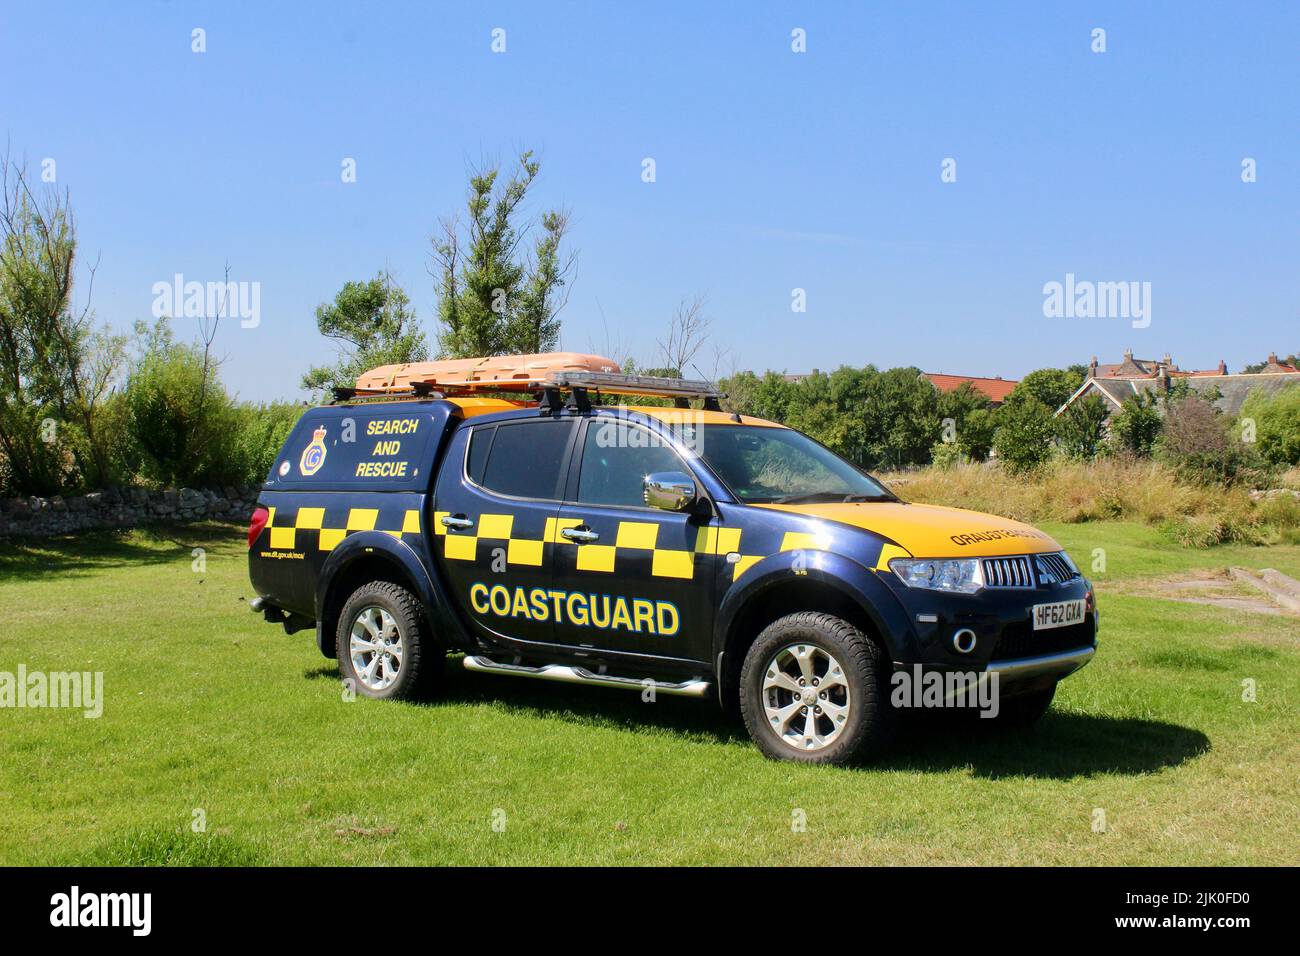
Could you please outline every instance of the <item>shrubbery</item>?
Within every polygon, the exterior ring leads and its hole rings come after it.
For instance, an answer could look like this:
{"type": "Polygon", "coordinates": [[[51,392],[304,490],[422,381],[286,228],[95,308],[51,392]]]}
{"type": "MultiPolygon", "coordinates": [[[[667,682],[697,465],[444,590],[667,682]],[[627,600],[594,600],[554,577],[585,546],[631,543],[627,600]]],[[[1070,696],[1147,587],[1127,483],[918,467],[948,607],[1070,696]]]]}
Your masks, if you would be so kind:
{"type": "MultiPolygon", "coordinates": [[[[109,483],[207,487],[259,483],[266,478],[275,456],[303,409],[294,403],[261,404],[235,401],[223,388],[215,367],[197,346],[177,341],[166,318],[153,325],[136,324],[136,354],[128,361],[120,387],[106,395],[96,406],[94,439],[109,483]]],[[[8,493],[50,494],[95,487],[77,461],[91,452],[72,453],[76,442],[89,443],[83,428],[61,425],[44,410],[34,409],[24,427],[15,429],[12,409],[6,434],[33,436],[25,474],[19,477],[6,467],[8,459],[0,454],[0,482],[8,493]],[[52,420],[54,441],[42,441],[42,429],[52,420]]]]}
{"type": "Polygon", "coordinates": [[[1059,460],[1010,480],[996,465],[961,464],[881,476],[907,500],[984,511],[1024,521],[1056,521],[1072,523],[1101,520],[1131,520],[1153,525],[1184,545],[1203,546],[1229,542],[1257,544],[1300,538],[1300,501],[1285,494],[1254,503],[1248,489],[1186,482],[1165,462],[1117,455],[1087,463],[1059,460]]]}
{"type": "Polygon", "coordinates": [[[1252,393],[1242,407],[1241,416],[1243,423],[1253,423],[1255,431],[1255,441],[1261,455],[1272,464],[1281,466],[1290,465],[1300,465],[1300,385],[1284,389],[1271,397],[1258,392],[1252,393]]]}

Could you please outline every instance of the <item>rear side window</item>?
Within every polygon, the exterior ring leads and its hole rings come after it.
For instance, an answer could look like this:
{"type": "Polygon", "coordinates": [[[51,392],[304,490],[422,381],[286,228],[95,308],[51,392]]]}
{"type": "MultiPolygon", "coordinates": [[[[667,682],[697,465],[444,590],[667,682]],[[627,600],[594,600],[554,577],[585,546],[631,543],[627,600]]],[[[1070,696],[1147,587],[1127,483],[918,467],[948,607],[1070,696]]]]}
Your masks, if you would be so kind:
{"type": "MultiPolygon", "coordinates": [[[[571,422],[536,420],[522,423],[497,425],[494,430],[478,484],[493,493],[523,498],[555,499],[572,426],[571,422]]],[[[477,434],[472,437],[470,452],[470,475],[474,475],[474,458],[478,451],[474,446],[481,440],[477,434]]]]}
{"type": "Polygon", "coordinates": [[[588,429],[582,456],[577,500],[582,503],[621,506],[645,506],[643,480],[645,476],[658,472],[689,472],[676,452],[649,430],[624,423],[592,422],[588,429]]]}
{"type": "Polygon", "coordinates": [[[479,485],[483,485],[485,468],[495,431],[495,426],[475,428],[471,433],[467,467],[467,473],[470,479],[479,485]]]}

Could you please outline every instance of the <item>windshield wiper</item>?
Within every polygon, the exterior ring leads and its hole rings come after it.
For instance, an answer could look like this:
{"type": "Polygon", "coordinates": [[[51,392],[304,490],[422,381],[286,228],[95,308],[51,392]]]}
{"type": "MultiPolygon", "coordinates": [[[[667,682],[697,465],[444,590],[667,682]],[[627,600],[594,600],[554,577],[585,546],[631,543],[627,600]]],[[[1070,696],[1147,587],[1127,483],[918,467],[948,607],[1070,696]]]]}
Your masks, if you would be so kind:
{"type": "Polygon", "coordinates": [[[898,500],[895,496],[886,494],[874,495],[865,495],[852,494],[845,496],[842,500],[847,503],[850,502],[893,502],[898,500]]]}

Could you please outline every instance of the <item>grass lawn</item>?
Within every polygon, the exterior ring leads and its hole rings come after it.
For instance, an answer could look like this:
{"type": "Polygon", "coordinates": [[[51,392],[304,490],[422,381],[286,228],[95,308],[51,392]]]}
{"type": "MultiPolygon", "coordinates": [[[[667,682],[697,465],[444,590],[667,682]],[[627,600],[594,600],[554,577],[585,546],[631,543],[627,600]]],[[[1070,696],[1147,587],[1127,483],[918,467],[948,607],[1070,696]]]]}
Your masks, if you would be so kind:
{"type": "Polygon", "coordinates": [[[804,767],[767,761],[749,743],[742,727],[707,703],[668,699],[644,705],[637,695],[469,674],[453,661],[444,697],[429,705],[344,701],[333,663],[320,657],[309,632],[289,637],[250,613],[243,529],[212,525],[70,539],[36,545],[8,542],[0,555],[0,670],[103,671],[106,702],[102,719],[85,719],[79,711],[0,709],[0,864],[99,863],[430,864],[802,864],[810,861],[873,864],[1295,864],[1300,858],[1300,720],[1300,621],[1131,595],[1124,582],[1234,564],[1277,568],[1300,578],[1300,547],[1184,549],[1135,524],[1046,525],[1086,569],[1103,547],[1107,571],[1095,574],[1102,613],[1102,645],[1095,662],[1063,684],[1054,709],[1031,735],[1017,736],[936,721],[917,725],[882,760],[856,768],[804,767]],[[194,547],[206,548],[206,571],[192,570],[194,547]],[[1256,681],[1257,702],[1241,700],[1245,679],[1256,681]],[[196,809],[205,815],[205,833],[191,832],[196,809]],[[1092,829],[1096,811],[1105,812],[1105,832],[1092,829]],[[794,833],[795,810],[806,818],[806,830],[794,833]]]}

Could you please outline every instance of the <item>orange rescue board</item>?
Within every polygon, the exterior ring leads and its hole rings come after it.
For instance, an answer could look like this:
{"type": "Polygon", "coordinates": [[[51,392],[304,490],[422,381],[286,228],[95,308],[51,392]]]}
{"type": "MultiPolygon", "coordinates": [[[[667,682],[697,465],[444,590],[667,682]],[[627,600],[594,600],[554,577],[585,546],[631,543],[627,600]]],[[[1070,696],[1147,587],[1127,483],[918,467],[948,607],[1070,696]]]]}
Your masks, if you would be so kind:
{"type": "Polygon", "coordinates": [[[474,386],[504,388],[524,388],[544,382],[554,372],[595,372],[618,373],[622,370],[614,360],[602,356],[572,352],[553,352],[527,355],[517,355],[421,362],[381,366],[362,374],[357,381],[357,389],[363,391],[383,391],[409,388],[414,383],[428,383],[443,386],[474,386]]]}

